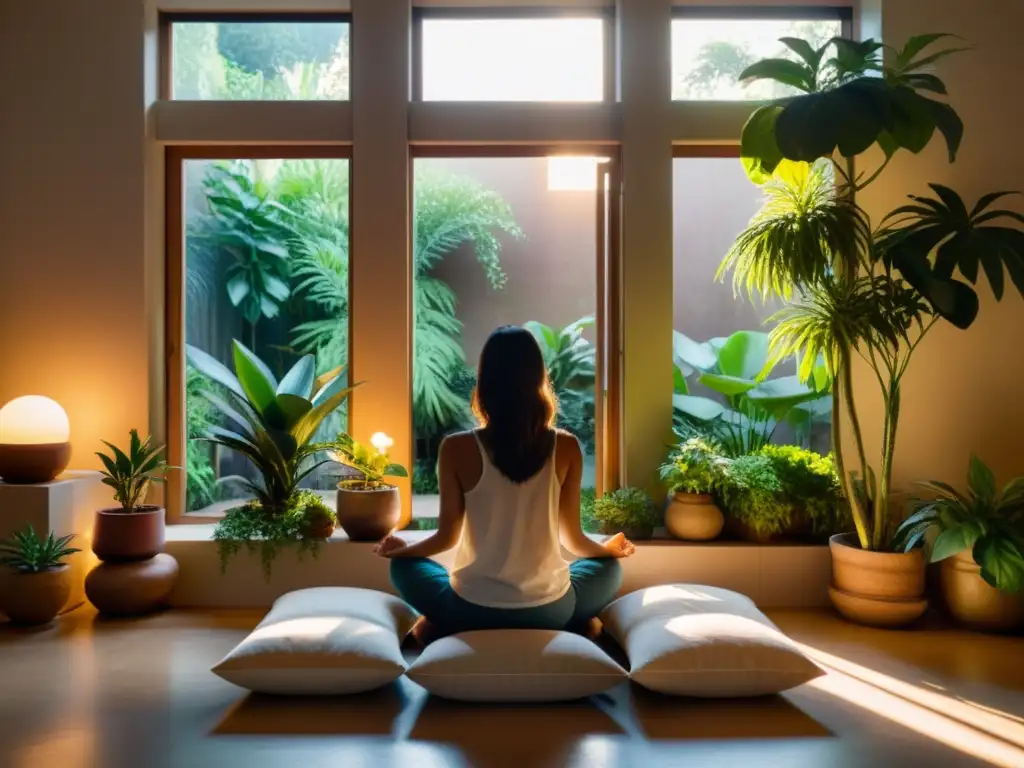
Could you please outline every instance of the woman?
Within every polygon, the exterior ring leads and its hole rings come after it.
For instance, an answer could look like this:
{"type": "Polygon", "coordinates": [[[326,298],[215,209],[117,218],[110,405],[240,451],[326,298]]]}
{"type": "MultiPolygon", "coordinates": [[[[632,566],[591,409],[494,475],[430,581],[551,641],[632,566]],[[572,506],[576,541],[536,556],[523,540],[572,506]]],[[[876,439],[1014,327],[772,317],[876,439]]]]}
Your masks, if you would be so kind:
{"type": "Polygon", "coordinates": [[[413,633],[422,643],[435,636],[488,628],[538,628],[590,632],[599,628],[595,617],[612,599],[623,579],[617,559],[631,556],[635,546],[620,533],[602,544],[585,536],[580,523],[580,492],[583,458],[577,438],[554,429],[557,406],[539,345],[529,332],[519,327],[502,327],[493,332],[482,350],[472,408],[482,428],[450,436],[440,446],[438,469],[440,508],[438,529],[430,538],[412,545],[390,535],[377,545],[378,554],[391,560],[391,580],[400,595],[424,616],[413,633]],[[458,546],[453,572],[428,558],[458,546]],[[569,565],[562,557],[561,544],[580,559],[569,565]]]}

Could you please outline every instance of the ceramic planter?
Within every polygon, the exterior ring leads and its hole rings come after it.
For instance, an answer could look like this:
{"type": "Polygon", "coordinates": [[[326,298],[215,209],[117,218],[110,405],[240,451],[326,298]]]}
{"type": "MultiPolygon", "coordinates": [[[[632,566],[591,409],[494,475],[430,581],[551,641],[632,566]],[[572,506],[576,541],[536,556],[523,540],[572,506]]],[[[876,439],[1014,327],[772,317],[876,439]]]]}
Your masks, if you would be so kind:
{"type": "Polygon", "coordinates": [[[705,541],[714,539],[722,533],[725,520],[721,511],[710,494],[677,493],[672,496],[665,513],[665,525],[669,534],[677,539],[693,541],[705,541]]]}
{"type": "Polygon", "coordinates": [[[153,557],[164,549],[165,537],[165,512],[163,508],[148,505],[137,507],[132,513],[127,513],[118,508],[105,509],[97,512],[92,543],[92,550],[101,561],[108,562],[129,562],[145,560],[153,557]]]}
{"type": "Polygon", "coordinates": [[[379,541],[395,529],[401,519],[401,502],[398,487],[388,485],[365,489],[352,485],[347,486],[343,483],[338,486],[336,509],[338,523],[352,541],[379,541]]]}
{"type": "Polygon", "coordinates": [[[1005,632],[1024,627],[1024,592],[1013,594],[1004,593],[988,584],[980,575],[980,566],[974,561],[972,550],[966,550],[941,562],[939,570],[939,579],[942,598],[948,611],[955,620],[969,628],[984,631],[1005,632]]]}
{"type": "Polygon", "coordinates": [[[35,573],[27,572],[17,572],[12,574],[4,581],[4,592],[0,598],[0,608],[14,624],[37,625],[45,624],[53,620],[68,601],[71,590],[70,572],[68,565],[62,565],[54,569],[35,573]]]}
{"type": "Polygon", "coordinates": [[[923,552],[919,549],[906,553],[873,552],[861,549],[854,533],[832,535],[829,541],[832,563],[832,582],[829,591],[834,606],[846,618],[857,623],[880,627],[895,627],[907,625],[920,617],[927,608],[927,601],[924,597],[925,583],[925,563],[923,552]]]}

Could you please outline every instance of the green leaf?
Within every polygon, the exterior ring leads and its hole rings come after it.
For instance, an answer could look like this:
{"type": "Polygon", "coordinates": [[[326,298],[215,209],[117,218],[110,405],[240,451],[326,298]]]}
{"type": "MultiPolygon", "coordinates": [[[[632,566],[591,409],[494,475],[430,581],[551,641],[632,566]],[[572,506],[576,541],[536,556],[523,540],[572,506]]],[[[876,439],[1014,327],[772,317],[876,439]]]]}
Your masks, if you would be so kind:
{"type": "Polygon", "coordinates": [[[282,426],[284,429],[289,430],[301,420],[314,406],[310,401],[303,397],[296,395],[284,393],[277,396],[276,400],[277,406],[284,415],[285,420],[282,426]]]}
{"type": "Polygon", "coordinates": [[[712,371],[718,363],[718,355],[709,344],[696,342],[679,331],[673,331],[673,352],[676,360],[702,372],[712,371]]]}
{"type": "Polygon", "coordinates": [[[776,123],[784,108],[778,105],[767,105],[758,108],[751,114],[744,126],[741,136],[741,159],[748,176],[753,183],[760,185],[770,180],[775,169],[783,159],[783,155],[776,139],[776,123]]]}
{"type": "Polygon", "coordinates": [[[979,500],[988,503],[994,500],[997,488],[994,475],[986,464],[979,458],[972,454],[969,462],[968,479],[970,489],[979,500]]]}
{"type": "Polygon", "coordinates": [[[949,105],[925,98],[920,97],[930,115],[932,121],[937,129],[942,133],[947,145],[948,159],[951,163],[955,161],[963,138],[964,130],[963,122],[956,111],[949,105]]]}
{"type": "Polygon", "coordinates": [[[226,286],[229,298],[233,306],[238,307],[245,298],[249,296],[251,288],[250,284],[247,278],[241,275],[237,275],[229,279],[226,286]]]}
{"type": "Polygon", "coordinates": [[[408,472],[402,465],[391,463],[385,467],[382,473],[384,476],[401,477],[408,477],[408,472]]]}
{"type": "Polygon", "coordinates": [[[828,45],[816,49],[807,41],[800,38],[788,37],[783,37],[778,40],[788,47],[802,59],[808,66],[812,72],[817,72],[820,66],[821,60],[828,45]]]}
{"type": "Polygon", "coordinates": [[[675,364],[673,372],[673,388],[674,394],[688,395],[689,393],[688,387],[685,376],[681,367],[675,364]]]}
{"type": "Polygon", "coordinates": [[[266,274],[263,279],[266,290],[270,297],[280,302],[287,300],[290,295],[290,290],[288,284],[283,280],[273,275],[266,274]]]}
{"type": "Polygon", "coordinates": [[[727,376],[736,378],[754,380],[763,370],[768,360],[769,344],[769,334],[757,331],[740,331],[731,335],[718,353],[717,361],[720,371],[727,376]]]}
{"type": "Polygon", "coordinates": [[[240,396],[244,396],[245,394],[236,376],[225,366],[209,354],[192,345],[186,345],[186,357],[199,372],[216,383],[221,385],[240,396]]]}
{"type": "Polygon", "coordinates": [[[910,37],[897,55],[896,60],[899,67],[904,68],[913,62],[914,58],[925,48],[937,41],[944,38],[951,37],[962,39],[958,36],[950,33],[929,33],[910,37]]]}
{"type": "Polygon", "coordinates": [[[746,379],[722,374],[706,373],[700,376],[698,381],[705,386],[727,397],[731,397],[745,394],[758,385],[754,379],[746,379]]]}
{"type": "Polygon", "coordinates": [[[938,562],[968,549],[974,542],[969,529],[962,524],[944,529],[938,536],[932,549],[931,562],[938,562]]]}
{"type": "Polygon", "coordinates": [[[901,78],[901,82],[917,90],[924,90],[943,95],[947,95],[947,90],[945,85],[941,79],[934,75],[919,73],[917,74],[910,74],[901,78]]]}
{"type": "Polygon", "coordinates": [[[1024,558],[1019,543],[1004,535],[990,534],[978,540],[974,550],[975,561],[981,566],[981,577],[992,586],[1004,592],[1012,594],[1019,593],[1024,586],[1024,558]]]}
{"type": "Polygon", "coordinates": [[[673,398],[673,404],[674,408],[699,421],[706,422],[721,418],[727,411],[725,406],[709,398],[697,396],[676,394],[673,398]]]}
{"type": "Polygon", "coordinates": [[[257,356],[238,341],[234,339],[233,344],[234,362],[238,380],[245,395],[258,412],[266,416],[268,410],[272,408],[275,402],[277,382],[269,369],[257,356]]]}
{"type": "Polygon", "coordinates": [[[315,359],[313,355],[305,355],[296,362],[277,386],[276,395],[288,394],[307,399],[311,396],[314,384],[315,368],[315,359]]]}
{"type": "Polygon", "coordinates": [[[762,79],[771,79],[805,92],[811,92],[815,89],[814,74],[804,65],[787,59],[771,58],[759,61],[746,68],[739,76],[739,81],[744,84],[762,79]]]}

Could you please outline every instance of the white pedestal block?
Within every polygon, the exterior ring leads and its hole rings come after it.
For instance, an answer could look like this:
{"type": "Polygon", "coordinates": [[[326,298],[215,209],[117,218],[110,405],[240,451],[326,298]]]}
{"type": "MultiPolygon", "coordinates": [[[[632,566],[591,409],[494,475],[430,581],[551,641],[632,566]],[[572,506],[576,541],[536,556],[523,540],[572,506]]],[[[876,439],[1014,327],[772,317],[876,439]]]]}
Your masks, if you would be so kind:
{"type": "MultiPolygon", "coordinates": [[[[91,550],[91,537],[96,509],[114,506],[111,489],[101,483],[101,474],[93,471],[68,471],[55,480],[47,483],[28,485],[11,485],[0,482],[0,539],[6,540],[14,533],[31,525],[39,536],[43,537],[52,531],[58,537],[74,533],[71,545],[82,550],[69,558],[72,585],[71,596],[61,613],[77,608],[85,601],[84,583],[86,575],[98,562],[91,550]]],[[[0,569],[0,580],[9,578],[7,569],[0,569]]]]}

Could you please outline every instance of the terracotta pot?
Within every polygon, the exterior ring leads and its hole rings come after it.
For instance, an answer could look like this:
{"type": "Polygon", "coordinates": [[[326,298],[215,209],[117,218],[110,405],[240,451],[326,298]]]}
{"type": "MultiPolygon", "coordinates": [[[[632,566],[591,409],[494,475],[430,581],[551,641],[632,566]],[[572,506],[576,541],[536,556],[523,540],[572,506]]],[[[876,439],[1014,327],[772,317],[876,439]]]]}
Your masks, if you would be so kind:
{"type": "Polygon", "coordinates": [[[705,541],[714,539],[721,534],[725,522],[723,514],[709,494],[677,493],[671,498],[665,513],[665,525],[669,534],[678,539],[694,541],[705,541]]]}
{"type": "Polygon", "coordinates": [[[165,512],[163,508],[148,505],[138,507],[131,513],[123,512],[120,507],[97,511],[92,543],[92,550],[102,562],[129,562],[145,560],[153,557],[163,550],[165,538],[165,512]]]}
{"type": "Polygon", "coordinates": [[[832,563],[832,584],[829,591],[834,605],[841,614],[852,621],[873,626],[888,627],[902,626],[919,618],[927,608],[927,601],[923,596],[925,588],[925,563],[922,551],[918,549],[907,553],[874,552],[861,549],[854,533],[832,535],[829,541],[832,563]]]}
{"type": "Polygon", "coordinates": [[[363,490],[339,485],[337,495],[336,508],[338,523],[352,541],[379,541],[397,526],[401,517],[401,504],[399,490],[394,486],[385,486],[363,490]]]}
{"type": "Polygon", "coordinates": [[[1013,594],[1004,593],[988,584],[980,575],[981,568],[974,560],[972,551],[967,550],[943,561],[940,565],[939,579],[943,601],[950,614],[960,623],[972,629],[1000,632],[1013,630],[1024,627],[1024,592],[1013,594]]]}
{"type": "Polygon", "coordinates": [[[54,619],[69,599],[71,588],[70,574],[68,565],[62,565],[57,568],[36,573],[17,572],[5,581],[4,593],[0,598],[0,608],[13,623],[28,625],[46,624],[54,619]]]}
{"type": "Polygon", "coordinates": [[[85,589],[88,599],[101,613],[109,615],[135,615],[147,613],[165,607],[177,579],[179,571],[178,563],[171,555],[160,553],[146,561],[119,563],[102,563],[91,571],[85,580],[85,589]]]}

